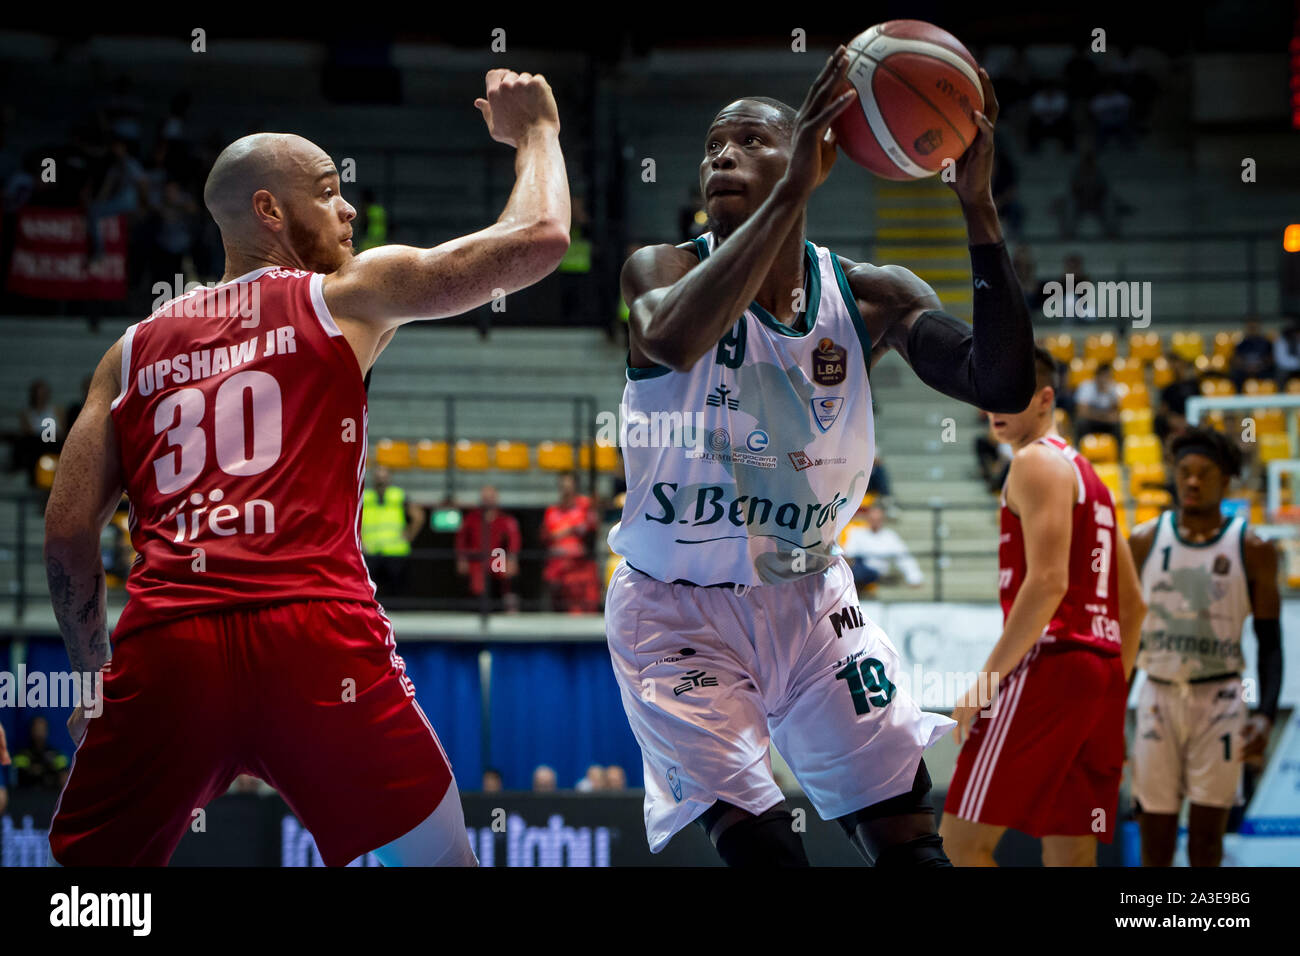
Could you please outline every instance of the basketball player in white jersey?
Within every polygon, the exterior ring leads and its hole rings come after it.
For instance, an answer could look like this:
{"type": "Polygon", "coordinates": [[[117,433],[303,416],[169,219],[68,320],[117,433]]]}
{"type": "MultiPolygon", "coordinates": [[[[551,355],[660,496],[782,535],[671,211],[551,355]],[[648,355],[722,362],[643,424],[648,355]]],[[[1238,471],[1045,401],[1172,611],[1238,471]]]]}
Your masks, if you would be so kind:
{"type": "Polygon", "coordinates": [[[1192,429],[1172,441],[1178,507],[1135,528],[1130,540],[1148,611],[1142,630],[1138,666],[1147,676],[1139,694],[1132,786],[1141,832],[1144,866],[1171,866],[1175,852],[1179,817],[1185,799],[1189,801],[1188,855],[1191,866],[1219,866],[1224,832],[1237,795],[1243,759],[1264,753],[1276,714],[1282,676],[1277,546],[1258,537],[1241,517],[1223,518],[1220,505],[1242,461],[1239,449],[1224,434],[1208,429],[1192,429]],[[1244,666],[1241,648],[1244,623],[1252,613],[1258,646],[1259,702],[1249,717],[1241,673],[1244,666]]]}
{"type": "Polygon", "coordinates": [[[974,276],[974,329],[943,313],[931,287],[903,268],[853,263],[805,240],[805,206],[835,158],[829,124],[856,96],[842,90],[848,59],[842,46],[827,62],[798,112],[775,100],[748,97],[724,106],[707,131],[699,174],[711,229],[691,243],[642,247],[625,263],[621,286],[630,308],[630,348],[624,402],[633,428],[623,444],[629,493],[609,544],[624,559],[611,579],[606,606],[607,637],[627,716],[644,754],[647,836],[653,852],[696,819],[729,865],[808,865],[806,856],[770,767],[769,740],[782,752],[821,817],[836,820],[869,863],[884,866],[948,866],[926,796],[930,783],[921,755],[953,722],[924,712],[895,682],[899,657],[887,637],[861,614],[851,573],[835,542],[863,499],[874,455],[869,370],[872,355],[894,347],[926,383],[959,400],[1007,411],[1023,409],[1034,392],[1033,330],[1004,247],[990,188],[995,100],[988,78],[981,75],[988,115],[974,114],[981,132],[956,167],[955,187],[967,219],[974,276]],[[636,436],[636,422],[669,422],[674,412],[704,426],[682,443],[684,429],[636,436]]]}

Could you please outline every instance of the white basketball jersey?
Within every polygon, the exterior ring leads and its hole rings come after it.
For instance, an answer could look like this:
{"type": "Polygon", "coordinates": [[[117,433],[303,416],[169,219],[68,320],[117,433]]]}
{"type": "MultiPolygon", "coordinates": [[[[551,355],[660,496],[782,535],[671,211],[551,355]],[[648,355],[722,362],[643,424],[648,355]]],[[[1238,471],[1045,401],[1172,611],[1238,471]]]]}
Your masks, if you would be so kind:
{"type": "Polygon", "coordinates": [[[1156,533],[1140,574],[1143,597],[1148,609],[1142,628],[1138,666],[1154,677],[1168,681],[1182,681],[1238,673],[1244,668],[1241,646],[1244,623],[1252,611],[1244,558],[1244,537],[1248,526],[1243,518],[1235,517],[1226,523],[1215,538],[1199,544],[1184,541],[1177,532],[1175,511],[1165,511],[1157,520],[1156,533]]]}
{"type": "MultiPolygon", "coordinates": [[[[754,586],[780,582],[823,571],[841,551],[836,542],[863,499],[875,453],[868,369],[870,342],[846,279],[834,255],[806,241],[806,308],[796,329],[782,324],[753,302],[714,349],[681,374],[664,367],[628,369],[624,397],[624,456],[628,488],[621,521],[610,531],[609,546],[637,570],[663,581],[754,586]]],[[[694,240],[701,260],[716,248],[712,233],[694,240]]]]}

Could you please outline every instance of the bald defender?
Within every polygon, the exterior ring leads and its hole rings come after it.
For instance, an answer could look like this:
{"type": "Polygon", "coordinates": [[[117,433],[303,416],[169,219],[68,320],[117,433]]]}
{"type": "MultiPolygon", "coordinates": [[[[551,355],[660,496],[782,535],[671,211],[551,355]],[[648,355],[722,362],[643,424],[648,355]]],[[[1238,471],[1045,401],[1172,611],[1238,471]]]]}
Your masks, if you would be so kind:
{"type": "Polygon", "coordinates": [[[293,134],[260,133],[235,141],[217,157],[203,197],[221,232],[227,262],[222,282],[172,300],[123,334],[96,369],[87,401],[67,441],[47,510],[45,553],[51,598],[74,672],[103,676],[102,707],[76,709],[68,723],[78,749],[50,831],[51,861],[65,865],[164,865],[202,808],[244,773],[273,785],[313,835],[324,863],[340,866],[371,850],[386,865],[476,865],[450,764],[416,697],[362,556],[359,527],[367,442],[364,377],[401,324],[455,315],[537,282],[556,268],[568,247],[570,204],[555,99],[541,74],[489,71],[484,96],[475,101],[492,139],[516,149],[516,183],[498,221],[477,232],[427,249],[388,244],[353,256],[353,207],[343,198],[336,164],[318,145],[293,134]],[[128,601],[109,642],[99,535],[125,491],[131,502],[131,540],[139,556],[127,580],[128,601]]]}

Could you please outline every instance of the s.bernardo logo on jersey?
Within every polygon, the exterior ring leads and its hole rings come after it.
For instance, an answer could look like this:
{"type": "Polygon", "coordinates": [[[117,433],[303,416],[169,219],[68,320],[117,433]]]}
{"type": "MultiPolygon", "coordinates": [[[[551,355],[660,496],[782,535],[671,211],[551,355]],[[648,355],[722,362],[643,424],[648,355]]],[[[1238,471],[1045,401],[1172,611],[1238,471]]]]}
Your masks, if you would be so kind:
{"type": "Polygon", "coordinates": [[[824,433],[828,431],[837,419],[843,407],[844,397],[816,397],[810,402],[814,420],[818,428],[824,433]]]}
{"type": "Polygon", "coordinates": [[[727,491],[735,492],[735,486],[709,485],[693,486],[695,494],[684,501],[676,501],[679,484],[672,482],[654,482],[651,491],[661,510],[659,514],[645,514],[643,519],[667,525],[681,524],[699,527],[718,523],[724,519],[737,527],[782,527],[801,534],[808,532],[812,527],[821,528],[829,522],[834,523],[840,509],[848,503],[848,496],[834,492],[828,501],[779,501],[759,496],[741,495],[729,499],[727,491]],[[678,506],[684,509],[679,516],[678,506]]]}

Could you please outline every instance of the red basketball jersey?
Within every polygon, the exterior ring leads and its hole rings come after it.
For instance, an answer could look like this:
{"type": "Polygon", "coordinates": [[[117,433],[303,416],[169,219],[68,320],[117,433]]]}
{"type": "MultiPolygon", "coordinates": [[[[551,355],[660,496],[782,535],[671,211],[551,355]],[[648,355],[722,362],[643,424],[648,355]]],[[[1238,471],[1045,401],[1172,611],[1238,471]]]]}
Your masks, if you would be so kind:
{"type": "Polygon", "coordinates": [[[128,600],[113,638],[166,620],[225,608],[321,598],[376,603],[360,545],[360,504],[367,448],[367,407],[362,375],[354,353],[325,307],[320,274],[269,266],[214,288],[199,289],[171,301],[125,333],[122,361],[122,389],[112,406],[130,512],[131,539],[138,556],[127,579],[128,600]]]}
{"type": "MultiPolygon", "coordinates": [[[[1069,587],[1040,639],[1045,642],[1067,641],[1115,654],[1120,654],[1121,640],[1118,619],[1118,576],[1114,557],[1115,537],[1118,532],[1112,495],[1085,458],[1061,438],[1044,436],[1040,442],[1060,451],[1072,465],[1077,479],[1077,494],[1073,508],[1069,566],[1069,587]]],[[[1026,558],[1021,520],[1007,507],[1005,487],[1002,494],[999,554],[1000,598],[1005,620],[1025,578],[1026,558]]]]}

